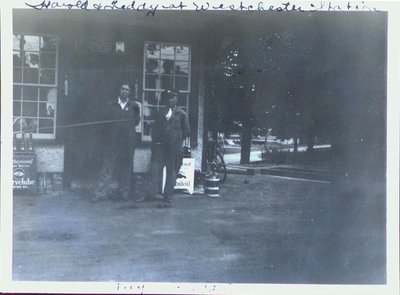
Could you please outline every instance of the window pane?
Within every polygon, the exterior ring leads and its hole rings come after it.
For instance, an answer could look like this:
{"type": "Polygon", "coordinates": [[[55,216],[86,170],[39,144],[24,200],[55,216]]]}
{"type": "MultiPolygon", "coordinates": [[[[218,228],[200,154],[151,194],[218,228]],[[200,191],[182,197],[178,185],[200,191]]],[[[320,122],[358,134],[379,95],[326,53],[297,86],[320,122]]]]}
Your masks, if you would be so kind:
{"type": "Polygon", "coordinates": [[[26,52],[25,55],[24,63],[24,67],[33,68],[39,68],[39,55],[38,53],[26,52]]]}
{"type": "Polygon", "coordinates": [[[157,74],[160,72],[159,67],[159,61],[154,59],[148,59],[146,62],[146,73],[150,73],[157,74]]]}
{"type": "Polygon", "coordinates": [[[22,66],[22,62],[21,55],[19,51],[14,51],[13,54],[13,66],[16,67],[20,67],[22,66]]]}
{"type": "Polygon", "coordinates": [[[186,75],[186,77],[189,73],[189,66],[188,62],[175,62],[175,75],[186,75]]]}
{"type": "Polygon", "coordinates": [[[39,106],[39,116],[42,117],[49,117],[54,118],[55,112],[55,104],[51,103],[40,103],[39,106]]]}
{"type": "Polygon", "coordinates": [[[24,36],[24,50],[29,51],[39,51],[39,37],[37,36],[24,36]]]}
{"type": "Polygon", "coordinates": [[[38,87],[34,86],[24,86],[23,89],[23,100],[37,101],[38,95],[38,87]]]}
{"type": "Polygon", "coordinates": [[[146,47],[146,57],[149,58],[159,58],[160,56],[160,45],[158,44],[147,44],[146,47]]]}
{"type": "Polygon", "coordinates": [[[41,101],[50,102],[55,104],[57,99],[57,90],[56,88],[44,87],[40,87],[39,90],[39,100],[41,101]]]}
{"type": "Polygon", "coordinates": [[[173,87],[173,77],[171,76],[161,76],[161,88],[164,89],[172,89],[173,87]]]}
{"type": "Polygon", "coordinates": [[[37,124],[38,120],[35,118],[26,118],[22,119],[24,120],[22,128],[24,132],[31,133],[36,133],[37,131],[37,124]]]}
{"type": "Polygon", "coordinates": [[[13,49],[15,50],[19,50],[21,49],[20,44],[21,36],[19,35],[13,35],[13,49]]]}
{"type": "Polygon", "coordinates": [[[164,74],[168,74],[172,75],[173,74],[173,70],[174,64],[173,60],[162,60],[161,63],[161,73],[164,74]]]}
{"type": "Polygon", "coordinates": [[[39,119],[39,132],[42,133],[50,133],[50,134],[54,132],[54,120],[52,119],[39,119]]]}
{"type": "Polygon", "coordinates": [[[178,103],[177,101],[178,106],[185,107],[187,106],[187,99],[188,95],[186,94],[179,94],[178,97],[178,103]]]}
{"type": "Polygon", "coordinates": [[[188,90],[188,81],[189,81],[187,77],[176,77],[176,85],[175,85],[178,90],[188,90]]]}
{"type": "Polygon", "coordinates": [[[169,59],[173,60],[175,58],[174,56],[175,46],[163,45],[161,47],[161,58],[164,59],[169,59]]]}
{"type": "Polygon", "coordinates": [[[21,100],[21,96],[22,90],[21,92],[22,87],[20,86],[14,86],[13,89],[13,99],[16,100],[21,100]]]}
{"type": "Polygon", "coordinates": [[[20,83],[22,80],[22,70],[17,68],[14,68],[13,73],[13,81],[16,83],[20,83]]]}
{"type": "Polygon", "coordinates": [[[39,117],[46,117],[48,116],[47,107],[47,103],[39,103],[39,117]]]}
{"type": "Polygon", "coordinates": [[[153,89],[159,89],[158,84],[159,84],[159,80],[157,75],[146,75],[145,86],[146,88],[153,89]]]}
{"type": "Polygon", "coordinates": [[[42,68],[55,68],[56,63],[56,59],[55,54],[47,54],[42,53],[40,56],[41,69],[42,68]]]}
{"type": "Polygon", "coordinates": [[[16,116],[20,116],[21,114],[21,103],[19,102],[14,101],[13,106],[13,115],[16,116]]]}
{"type": "Polygon", "coordinates": [[[32,117],[36,117],[38,109],[37,111],[38,104],[34,102],[23,102],[22,115],[23,116],[32,117]]]}
{"type": "Polygon", "coordinates": [[[153,105],[158,105],[160,94],[160,92],[156,92],[152,91],[151,92],[147,92],[145,93],[144,104],[153,105]]]}
{"type": "Polygon", "coordinates": [[[56,45],[57,41],[55,37],[40,37],[41,42],[40,43],[40,50],[43,51],[55,51],[56,49],[56,45]]]}
{"type": "Polygon", "coordinates": [[[55,71],[53,70],[42,70],[41,68],[40,73],[40,83],[43,84],[55,84],[55,71]]]}
{"type": "Polygon", "coordinates": [[[38,83],[38,73],[39,73],[38,69],[35,69],[28,68],[24,69],[24,75],[23,82],[28,83],[38,83]]]}
{"type": "Polygon", "coordinates": [[[185,46],[177,46],[176,49],[176,59],[179,60],[183,60],[188,61],[189,59],[189,47],[185,46]]]}

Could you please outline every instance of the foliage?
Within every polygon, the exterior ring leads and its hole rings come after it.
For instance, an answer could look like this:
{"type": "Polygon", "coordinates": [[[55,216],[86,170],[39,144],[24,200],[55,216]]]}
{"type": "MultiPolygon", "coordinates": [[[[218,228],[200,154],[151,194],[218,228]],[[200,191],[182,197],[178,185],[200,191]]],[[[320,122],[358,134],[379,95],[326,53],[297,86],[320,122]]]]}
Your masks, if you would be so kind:
{"type": "Polygon", "coordinates": [[[323,83],[324,72],[323,59],[316,30],[309,28],[302,27],[287,31],[266,35],[258,35],[246,40],[239,36],[229,42],[231,43],[219,52],[219,61],[215,68],[215,76],[212,91],[217,126],[214,126],[220,131],[229,131],[234,129],[233,121],[246,122],[259,129],[267,130],[272,128],[274,134],[281,138],[295,138],[323,134],[324,124],[321,124],[327,113],[327,101],[318,84],[323,83]]]}

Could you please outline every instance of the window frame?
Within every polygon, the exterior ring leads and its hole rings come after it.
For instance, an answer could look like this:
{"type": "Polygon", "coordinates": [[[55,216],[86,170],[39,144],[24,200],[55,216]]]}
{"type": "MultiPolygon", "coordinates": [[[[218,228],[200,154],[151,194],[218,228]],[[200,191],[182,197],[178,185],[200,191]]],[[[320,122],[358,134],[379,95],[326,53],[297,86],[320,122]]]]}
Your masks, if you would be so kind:
{"type": "MultiPolygon", "coordinates": [[[[143,51],[143,67],[142,94],[142,98],[141,125],[141,137],[143,142],[151,142],[151,135],[144,135],[145,127],[145,123],[151,124],[154,120],[145,119],[145,113],[144,108],[148,107],[155,108],[155,106],[158,111],[160,109],[159,98],[157,105],[149,104],[147,102],[147,93],[154,93],[154,95],[159,97],[164,90],[167,90],[164,88],[146,88],[146,79],[148,75],[146,67],[148,59],[154,59],[158,61],[158,66],[160,67],[162,59],[161,54],[161,48],[163,45],[170,46],[184,46],[188,48],[188,54],[189,56],[187,61],[185,60],[176,59],[176,50],[174,50],[174,59],[172,60],[174,63],[174,69],[175,67],[175,62],[188,62],[188,72],[187,76],[181,75],[176,75],[175,71],[172,75],[166,75],[174,78],[174,85],[175,83],[175,77],[187,77],[188,81],[187,90],[179,90],[179,96],[185,96],[186,103],[184,106],[178,105],[180,107],[189,115],[189,107],[191,88],[191,80],[192,70],[191,63],[192,53],[192,49],[190,45],[186,44],[164,42],[150,41],[145,41],[143,51]],[[160,45],[160,56],[157,58],[147,58],[146,51],[147,53],[147,47],[149,44],[160,45]]],[[[162,77],[161,71],[153,76],[162,77]]]]}
{"type": "MultiPolygon", "coordinates": [[[[13,68],[13,74],[15,69],[19,69],[21,72],[21,81],[16,83],[13,76],[13,89],[12,93],[13,111],[13,122],[16,122],[17,118],[30,119],[36,119],[37,121],[36,132],[31,132],[34,139],[56,139],[57,121],[57,110],[59,90],[59,79],[58,75],[59,67],[59,47],[60,41],[58,36],[50,34],[42,34],[34,32],[17,32],[13,32],[13,36],[32,36],[40,38],[50,38],[55,40],[54,49],[41,51],[40,44],[40,40],[38,51],[21,49],[18,50],[13,48],[12,52],[13,68]],[[54,110],[54,116],[51,118],[53,121],[52,133],[40,133],[40,127],[39,123],[41,119],[51,119],[40,115],[40,105],[47,102],[41,100],[41,89],[55,89],[54,110]],[[29,83],[24,82],[24,70],[30,67],[24,67],[25,53],[38,54],[39,56],[39,64],[37,68],[33,68],[38,70],[38,83],[27,82],[29,83]],[[40,78],[40,70],[47,70],[54,71],[54,83],[51,84],[47,83],[41,83],[40,78]],[[23,102],[33,103],[37,104],[36,116],[27,116],[23,114],[23,102]],[[46,67],[41,67],[41,62],[40,58],[41,54],[45,54],[54,55],[54,68],[46,67]],[[24,87],[35,87],[37,96],[36,100],[24,100],[24,87]],[[15,65],[14,60],[14,53],[19,52],[21,60],[21,65],[15,65]],[[14,89],[16,86],[21,88],[20,91],[20,99],[15,101],[15,96],[14,89]],[[14,103],[19,103],[20,105],[19,116],[15,116],[14,103]]],[[[24,131],[21,127],[17,130],[12,130],[16,133],[17,137],[22,137],[21,133],[24,131]]]]}

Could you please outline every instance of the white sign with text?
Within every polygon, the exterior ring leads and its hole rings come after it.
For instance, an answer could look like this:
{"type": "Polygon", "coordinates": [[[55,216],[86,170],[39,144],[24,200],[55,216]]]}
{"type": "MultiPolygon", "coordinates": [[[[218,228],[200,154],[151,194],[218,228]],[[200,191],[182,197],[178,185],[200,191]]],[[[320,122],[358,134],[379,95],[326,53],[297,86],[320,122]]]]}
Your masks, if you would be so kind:
{"type": "Polygon", "coordinates": [[[188,190],[191,195],[194,191],[195,159],[191,158],[183,158],[183,162],[179,172],[178,175],[176,182],[175,189],[184,189],[188,190]]]}

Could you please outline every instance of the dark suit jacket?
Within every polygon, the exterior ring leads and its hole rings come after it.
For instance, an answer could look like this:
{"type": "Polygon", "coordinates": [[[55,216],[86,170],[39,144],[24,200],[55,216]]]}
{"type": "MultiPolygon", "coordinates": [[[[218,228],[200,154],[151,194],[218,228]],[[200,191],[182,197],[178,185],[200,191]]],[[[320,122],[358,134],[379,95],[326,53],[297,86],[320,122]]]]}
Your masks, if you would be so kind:
{"type": "Polygon", "coordinates": [[[160,143],[175,146],[181,147],[183,139],[189,136],[191,132],[189,123],[188,116],[185,111],[178,107],[173,111],[170,120],[166,119],[167,110],[160,110],[156,112],[155,117],[155,121],[152,128],[152,139],[153,143],[160,143]]]}
{"type": "Polygon", "coordinates": [[[133,154],[136,144],[136,133],[135,128],[138,124],[140,120],[140,110],[138,104],[129,99],[124,109],[122,110],[117,98],[108,102],[102,119],[105,121],[106,139],[106,143],[109,152],[116,151],[117,148],[122,148],[131,154],[133,154]]]}

